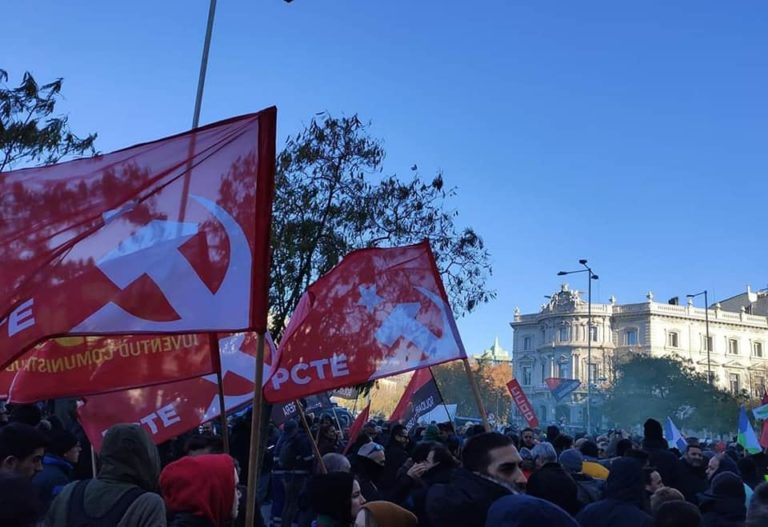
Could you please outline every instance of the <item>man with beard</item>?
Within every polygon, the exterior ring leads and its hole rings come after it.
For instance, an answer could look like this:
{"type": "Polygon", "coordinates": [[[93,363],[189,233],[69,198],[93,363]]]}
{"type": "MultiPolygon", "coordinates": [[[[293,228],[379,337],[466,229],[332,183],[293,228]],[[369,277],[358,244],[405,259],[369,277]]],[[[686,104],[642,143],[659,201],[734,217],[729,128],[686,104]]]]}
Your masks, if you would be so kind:
{"type": "Polygon", "coordinates": [[[704,458],[701,446],[696,438],[689,438],[684,456],[678,461],[677,482],[677,489],[681,491],[687,501],[696,505],[698,501],[697,495],[704,492],[708,487],[704,458]]]}
{"type": "Polygon", "coordinates": [[[531,428],[524,428],[521,433],[521,448],[526,448],[530,450],[533,449],[536,444],[534,432],[531,428]]]}

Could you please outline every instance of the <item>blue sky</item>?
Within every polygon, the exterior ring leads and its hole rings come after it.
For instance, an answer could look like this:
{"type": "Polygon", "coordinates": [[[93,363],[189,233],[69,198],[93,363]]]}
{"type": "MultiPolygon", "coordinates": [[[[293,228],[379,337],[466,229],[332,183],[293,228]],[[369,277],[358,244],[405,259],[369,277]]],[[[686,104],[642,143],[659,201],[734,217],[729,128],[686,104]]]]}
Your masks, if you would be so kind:
{"type": "MultiPolygon", "coordinates": [[[[760,2],[608,2],[487,1],[482,2],[335,0],[243,0],[219,3],[201,122],[205,123],[275,105],[279,108],[279,140],[300,129],[316,112],[355,113],[373,121],[372,133],[385,141],[387,172],[407,175],[415,162],[425,178],[442,169],[447,184],[458,187],[459,224],[474,226],[487,242],[495,268],[490,284],[499,298],[458,321],[468,352],[481,351],[498,335],[504,347],[511,348],[510,322],[515,305],[532,312],[561,284],[556,271],[576,268],[579,258],[588,258],[599,276],[594,299],[640,302],[651,289],[659,300],[708,288],[713,299],[768,285],[766,230],[768,147],[768,5],[760,2]]],[[[16,82],[27,69],[42,80],[64,76],[65,109],[76,132],[99,132],[98,148],[104,152],[185,130],[190,126],[208,4],[207,0],[109,2],[40,0],[5,3],[0,38],[0,65],[16,82]]],[[[583,274],[570,281],[575,289],[587,286],[583,274]]]]}

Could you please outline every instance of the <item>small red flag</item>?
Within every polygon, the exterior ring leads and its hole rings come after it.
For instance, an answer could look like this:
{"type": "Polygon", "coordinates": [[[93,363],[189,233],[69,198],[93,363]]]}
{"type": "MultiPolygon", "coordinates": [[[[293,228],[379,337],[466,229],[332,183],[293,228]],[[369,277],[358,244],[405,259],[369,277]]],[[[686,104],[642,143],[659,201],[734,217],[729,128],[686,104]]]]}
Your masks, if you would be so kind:
{"type": "Polygon", "coordinates": [[[531,404],[518,381],[513,378],[507,385],[513,400],[516,404],[520,412],[526,420],[530,428],[535,428],[539,425],[539,421],[531,404]]]}
{"type": "Polygon", "coordinates": [[[390,421],[402,423],[409,430],[415,425],[420,417],[428,413],[438,405],[443,403],[436,383],[432,375],[430,368],[424,368],[416,371],[407,386],[397,406],[390,417],[390,421]]]}
{"type": "Polygon", "coordinates": [[[361,250],[350,253],[333,269],[308,288],[291,318],[278,348],[278,361],[265,388],[265,398],[272,403],[292,400],[341,387],[355,385],[444,362],[465,357],[465,352],[428,241],[416,245],[384,249],[378,248],[361,250]]]}
{"type": "Polygon", "coordinates": [[[365,408],[360,412],[352,424],[349,430],[349,437],[344,453],[346,455],[349,449],[356,441],[363,427],[369,421],[370,404],[370,400],[365,408]]]}

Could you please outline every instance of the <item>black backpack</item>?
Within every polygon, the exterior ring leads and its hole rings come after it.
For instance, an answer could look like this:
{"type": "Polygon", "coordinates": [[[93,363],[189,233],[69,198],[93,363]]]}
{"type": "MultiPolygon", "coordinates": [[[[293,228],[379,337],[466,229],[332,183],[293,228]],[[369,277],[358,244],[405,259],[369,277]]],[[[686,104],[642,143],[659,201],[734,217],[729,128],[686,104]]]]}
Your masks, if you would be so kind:
{"type": "Polygon", "coordinates": [[[138,487],[133,487],[122,495],[106,514],[100,517],[90,516],[85,510],[84,503],[86,486],[93,480],[84,480],[76,483],[69,500],[69,505],[67,515],[67,527],[114,527],[119,524],[128,509],[141,495],[145,494],[146,491],[138,487]]]}

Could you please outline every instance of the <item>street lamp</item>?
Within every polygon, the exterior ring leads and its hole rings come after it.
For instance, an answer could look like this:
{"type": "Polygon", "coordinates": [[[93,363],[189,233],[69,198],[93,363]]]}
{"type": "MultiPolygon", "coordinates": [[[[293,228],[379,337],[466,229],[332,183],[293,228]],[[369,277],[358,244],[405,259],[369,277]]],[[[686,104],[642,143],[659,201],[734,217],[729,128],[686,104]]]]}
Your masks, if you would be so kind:
{"type": "Polygon", "coordinates": [[[707,352],[708,380],[709,384],[712,385],[711,361],[710,356],[711,348],[709,328],[708,317],[708,290],[703,291],[695,294],[687,294],[686,297],[692,299],[700,295],[704,295],[705,308],[705,332],[706,330],[705,344],[707,352]]]}
{"type": "Polygon", "coordinates": [[[587,395],[587,414],[586,431],[589,436],[591,429],[591,406],[592,384],[592,360],[591,356],[592,328],[591,303],[592,280],[596,280],[599,278],[587,264],[587,259],[580,259],[579,263],[585,268],[572,271],[562,271],[558,272],[558,276],[562,276],[580,273],[587,272],[589,276],[588,283],[588,332],[587,336],[588,346],[587,395]]]}

